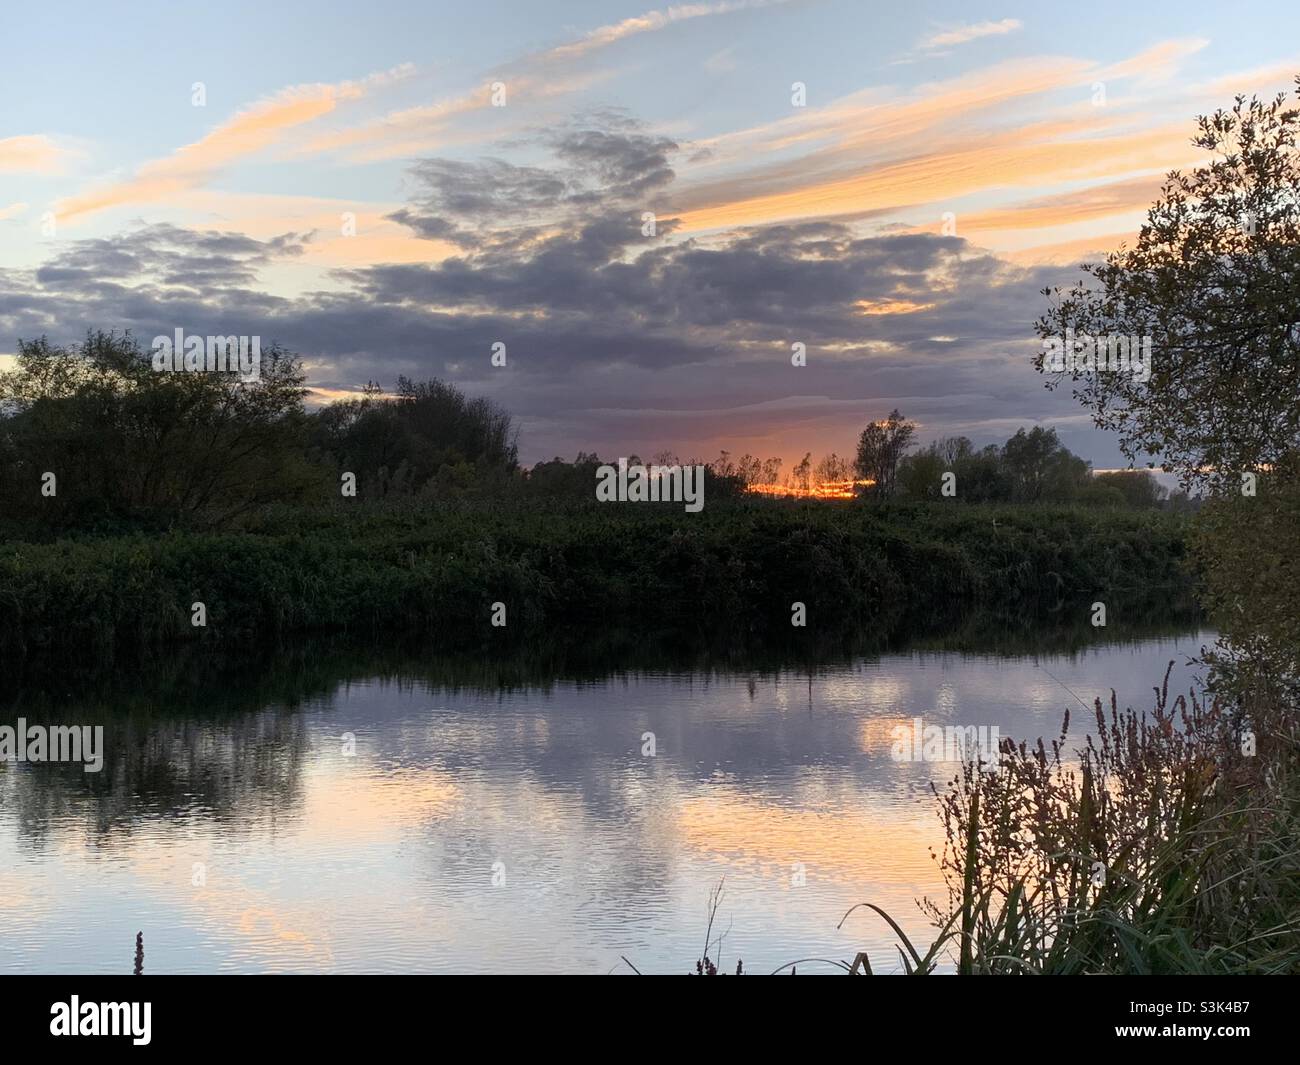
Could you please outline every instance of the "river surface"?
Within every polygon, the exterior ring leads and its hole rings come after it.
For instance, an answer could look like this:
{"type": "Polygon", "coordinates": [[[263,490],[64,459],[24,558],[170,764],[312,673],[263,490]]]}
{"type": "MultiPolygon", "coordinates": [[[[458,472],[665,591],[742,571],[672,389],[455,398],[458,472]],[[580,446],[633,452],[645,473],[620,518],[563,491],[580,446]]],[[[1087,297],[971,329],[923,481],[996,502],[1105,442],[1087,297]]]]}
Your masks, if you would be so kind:
{"type": "MultiPolygon", "coordinates": [[[[632,972],[687,972],[704,951],[711,891],[722,884],[709,951],[728,970],[766,972],[803,958],[847,959],[865,949],[878,973],[900,969],[891,929],[865,909],[835,927],[853,904],[872,901],[891,913],[923,951],[932,931],[915,900],[947,897],[932,851],[944,842],[930,786],[952,778],[955,764],[895,759],[896,728],[922,724],[976,726],[1021,740],[1056,735],[1064,709],[1072,707],[1075,739],[1096,695],[1145,709],[1172,659],[1175,690],[1184,691],[1197,671],[1185,663],[1214,637],[1194,631],[1063,652],[1016,655],[905,650],[800,671],[627,671],[601,678],[492,686],[442,683],[362,670],[307,695],[235,698],[223,690],[220,706],[63,703],[56,713],[61,722],[96,721],[105,725],[105,768],[91,775],[76,765],[0,763],[0,972],[130,972],[137,932],[144,932],[145,972],[632,972]]],[[[22,704],[0,712],[0,724],[14,725],[22,704]]],[[[834,971],[810,961],[799,972],[834,971]]]]}

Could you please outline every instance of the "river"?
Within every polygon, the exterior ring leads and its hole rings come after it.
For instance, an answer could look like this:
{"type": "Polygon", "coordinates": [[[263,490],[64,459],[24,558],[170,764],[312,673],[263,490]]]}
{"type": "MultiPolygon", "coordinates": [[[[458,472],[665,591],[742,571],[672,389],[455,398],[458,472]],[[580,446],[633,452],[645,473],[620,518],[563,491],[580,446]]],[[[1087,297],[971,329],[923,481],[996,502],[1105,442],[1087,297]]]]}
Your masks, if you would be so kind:
{"type": "MultiPolygon", "coordinates": [[[[498,683],[440,681],[387,668],[308,685],[227,682],[215,693],[63,700],[56,718],[105,725],[105,768],[94,775],[75,765],[0,764],[0,972],[130,972],[136,933],[144,932],[145,972],[665,972],[688,972],[703,952],[711,891],[722,885],[709,951],[727,968],[766,973],[803,957],[846,959],[865,949],[880,973],[899,969],[894,933],[866,909],[836,927],[849,906],[868,901],[884,907],[920,946],[932,931],[915,900],[946,895],[932,851],[944,842],[930,787],[953,776],[952,763],[895,760],[896,728],[914,723],[975,726],[1019,739],[1056,735],[1064,709],[1072,707],[1075,738],[1096,695],[1145,708],[1171,659],[1180,691],[1196,672],[1186,664],[1214,635],[1191,631],[1028,655],[909,648],[802,669],[624,669],[605,675],[498,683]]],[[[7,707],[0,720],[12,724],[22,705],[7,707]]],[[[799,972],[834,970],[810,961],[799,972]]]]}

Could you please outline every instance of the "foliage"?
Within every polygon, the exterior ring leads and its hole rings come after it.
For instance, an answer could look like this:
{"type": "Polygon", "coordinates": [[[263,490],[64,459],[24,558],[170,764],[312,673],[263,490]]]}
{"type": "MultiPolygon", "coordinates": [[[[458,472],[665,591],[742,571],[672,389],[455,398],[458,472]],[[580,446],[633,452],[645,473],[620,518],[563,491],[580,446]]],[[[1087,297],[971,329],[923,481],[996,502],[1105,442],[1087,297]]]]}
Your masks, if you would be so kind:
{"type": "Polygon", "coordinates": [[[915,435],[916,425],[904,419],[896,408],[885,419],[871,423],[862,431],[858,444],[855,463],[855,469],[859,477],[874,481],[873,494],[887,499],[894,494],[899,463],[915,435]]]}
{"type": "Polygon", "coordinates": [[[303,374],[295,357],[277,347],[262,353],[260,380],[243,383],[235,372],[166,373],[153,370],[150,356],[132,336],[92,331],[82,344],[66,349],[44,339],[19,343],[18,369],[0,376],[0,475],[0,494],[9,516],[27,515],[52,528],[126,516],[147,524],[191,520],[218,525],[267,502],[302,499],[315,480],[296,443],[302,428],[303,374]],[[44,473],[55,474],[53,495],[41,494],[44,473]]]}
{"type": "Polygon", "coordinates": [[[1057,508],[985,508],[916,504],[873,507],[748,499],[687,514],[676,504],[469,503],[443,506],[416,499],[383,505],[269,509],[247,516],[239,533],[185,531],[0,543],[0,652],[19,663],[26,655],[62,648],[111,659],[198,639],[231,643],[303,631],[422,632],[461,646],[536,636],[559,626],[614,625],[708,641],[718,634],[781,642],[870,629],[892,630],[904,621],[958,620],[967,611],[991,608],[1013,617],[1062,618],[1100,595],[1141,617],[1155,603],[1186,599],[1191,584],[1183,563],[1183,521],[1150,512],[1094,512],[1057,508]],[[790,628],[790,604],[803,601],[814,622],[807,631],[790,628]],[[508,604],[508,630],[488,626],[492,602],[508,604]],[[208,628],[191,626],[191,604],[206,603],[208,628]]]}
{"type": "MultiPolygon", "coordinates": [[[[1212,154],[1212,160],[1188,173],[1173,171],[1132,248],[1121,247],[1102,264],[1084,268],[1089,276],[1066,291],[1044,290],[1055,302],[1037,324],[1043,340],[1064,337],[1067,329],[1086,336],[1151,336],[1153,369],[1146,383],[1131,373],[1070,371],[1050,375],[1049,388],[1071,381],[1075,397],[1092,412],[1097,425],[1117,432],[1123,452],[1131,460],[1157,455],[1189,485],[1234,486],[1240,472],[1276,465],[1300,445],[1300,164],[1296,141],[1298,110],[1281,95],[1268,102],[1238,96],[1232,108],[1199,118],[1196,145],[1212,154]]],[[[1047,371],[1041,353],[1035,365],[1047,371]]]]}
{"type": "Polygon", "coordinates": [[[459,469],[475,475],[480,490],[484,481],[500,487],[516,469],[518,435],[510,415],[486,398],[470,399],[452,385],[436,380],[416,382],[401,376],[395,396],[385,397],[376,386],[369,386],[361,398],[337,402],[322,409],[310,419],[309,445],[313,454],[330,467],[336,476],[344,471],[356,474],[359,496],[371,500],[423,492],[445,496],[460,483],[455,473],[443,475],[446,468],[459,469]]]}
{"type": "Polygon", "coordinates": [[[1300,680],[1300,552],[1300,471],[1291,464],[1259,479],[1257,496],[1230,494],[1217,498],[1203,509],[1192,527],[1190,545],[1202,582],[1201,598],[1214,619],[1224,640],[1239,655],[1253,660],[1253,668],[1280,683],[1286,678],[1300,680]]]}
{"type": "Polygon", "coordinates": [[[902,457],[897,472],[897,493],[906,499],[942,499],[943,474],[952,473],[955,491],[951,498],[961,502],[1077,503],[1091,505],[1155,508],[1165,505],[1168,495],[1148,470],[1111,471],[1093,474],[1085,460],[1072,454],[1060,441],[1054,429],[1020,429],[1001,447],[992,444],[977,452],[969,439],[963,436],[939,439],[920,451],[902,457]]]}
{"type": "Polygon", "coordinates": [[[1190,693],[1170,701],[1167,672],[1151,715],[1118,710],[1113,692],[1109,708],[1094,703],[1095,731],[1072,760],[1067,749],[1068,711],[1058,739],[1030,747],[1004,739],[997,766],[989,771],[968,763],[940,799],[947,840],[941,861],[949,887],[947,906],[929,905],[942,941],[958,926],[961,973],[1059,974],[1276,973],[1300,970],[1300,809],[1295,800],[1300,759],[1300,729],[1282,702],[1256,694],[1246,702],[1190,693]]]}

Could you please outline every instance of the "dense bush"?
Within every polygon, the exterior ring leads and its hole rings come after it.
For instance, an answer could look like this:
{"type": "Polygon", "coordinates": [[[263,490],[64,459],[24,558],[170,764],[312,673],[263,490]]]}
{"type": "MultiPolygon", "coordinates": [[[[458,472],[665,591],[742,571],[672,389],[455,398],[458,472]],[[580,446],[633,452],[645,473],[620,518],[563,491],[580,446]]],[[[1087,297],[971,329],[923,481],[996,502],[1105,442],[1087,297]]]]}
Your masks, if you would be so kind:
{"type": "Polygon", "coordinates": [[[1183,564],[1183,523],[1175,516],[1150,512],[1094,512],[1067,508],[898,506],[741,501],[686,515],[677,505],[432,505],[415,501],[386,507],[284,508],[251,516],[240,533],[181,531],[0,544],[0,649],[19,658],[42,648],[73,647],[101,655],[128,655],[179,640],[239,641],[307,631],[420,631],[460,644],[533,635],[554,626],[619,625],[686,635],[725,632],[756,638],[792,639],[791,604],[805,603],[810,633],[958,617],[975,608],[1049,618],[1104,600],[1116,616],[1187,598],[1190,585],[1183,564]],[[508,623],[504,632],[488,625],[492,602],[506,603],[508,623]],[[194,602],[206,604],[207,628],[190,624],[194,602]]]}

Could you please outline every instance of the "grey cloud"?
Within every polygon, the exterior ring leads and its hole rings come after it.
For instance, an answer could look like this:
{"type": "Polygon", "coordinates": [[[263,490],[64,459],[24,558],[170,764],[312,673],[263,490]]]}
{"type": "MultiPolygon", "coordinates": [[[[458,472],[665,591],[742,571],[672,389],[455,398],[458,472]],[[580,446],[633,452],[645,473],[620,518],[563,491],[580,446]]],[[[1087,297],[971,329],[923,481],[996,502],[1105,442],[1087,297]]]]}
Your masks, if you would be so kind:
{"type": "Polygon", "coordinates": [[[564,130],[552,139],[558,168],[427,160],[415,169],[419,191],[395,218],[421,235],[458,241],[464,253],[436,263],[382,264],[335,274],[343,289],[284,298],[258,291],[257,274],[264,265],[301,253],[306,238],[292,233],[266,242],[236,234],[144,226],[112,240],[74,242],[35,271],[0,271],[0,335],[75,340],[89,326],[129,328],[144,338],[181,326],[197,332],[253,333],[303,353],[313,385],[350,388],[370,379],[439,376],[505,404],[521,418],[525,460],[592,449],[607,454],[649,453],[664,445],[684,454],[702,454],[720,438],[736,438],[735,449],[783,453],[850,449],[864,421],[899,406],[932,436],[955,429],[991,439],[1010,423],[1052,418],[1072,427],[1064,438],[1102,465],[1118,461],[1113,445],[1080,426],[1070,397],[1045,391],[1029,364],[1042,288],[1074,272],[1015,267],[954,237],[892,233],[864,236],[846,224],[817,222],[746,229],[707,240],[677,240],[663,222],[654,238],[642,236],[639,197],[670,194],[672,142],[626,127],[564,130]],[[864,315],[861,304],[897,300],[934,306],[912,314],[864,315]],[[492,370],[488,356],[495,341],[508,344],[508,369],[492,370]],[[808,344],[809,366],[791,367],[790,343],[808,344]]]}
{"type": "Polygon", "coordinates": [[[278,259],[301,255],[309,235],[286,234],[262,242],[241,234],[212,231],[196,232],[165,224],[142,226],[113,238],[71,241],[36,271],[36,278],[42,285],[109,284],[120,281],[147,281],[164,286],[185,286],[200,289],[211,286],[225,287],[256,282],[260,268],[278,259]]]}
{"type": "Polygon", "coordinates": [[[558,156],[580,173],[594,175],[597,187],[579,194],[576,198],[584,202],[599,198],[624,200],[643,197],[652,191],[667,186],[675,177],[669,159],[679,146],[670,139],[637,133],[615,132],[599,129],[569,131],[555,140],[554,147],[558,156]]]}
{"type": "Polygon", "coordinates": [[[606,128],[579,127],[566,129],[542,141],[558,162],[555,167],[521,166],[496,158],[473,163],[448,159],[424,159],[411,166],[409,175],[418,188],[409,205],[387,216],[424,238],[449,241],[468,249],[513,252],[532,238],[535,229],[517,230],[522,225],[569,223],[594,206],[605,212],[614,204],[631,204],[667,187],[675,177],[669,159],[678,146],[671,139],[646,135],[624,120],[606,128]]]}

